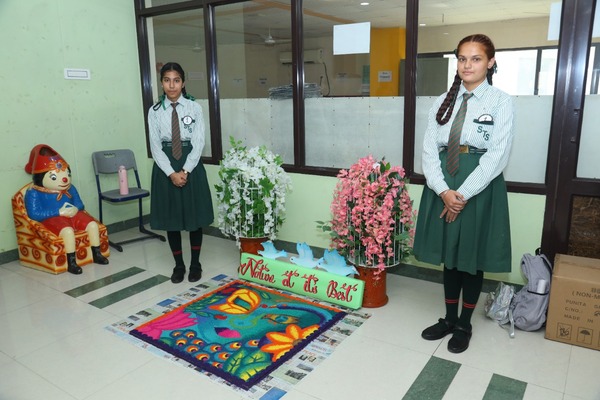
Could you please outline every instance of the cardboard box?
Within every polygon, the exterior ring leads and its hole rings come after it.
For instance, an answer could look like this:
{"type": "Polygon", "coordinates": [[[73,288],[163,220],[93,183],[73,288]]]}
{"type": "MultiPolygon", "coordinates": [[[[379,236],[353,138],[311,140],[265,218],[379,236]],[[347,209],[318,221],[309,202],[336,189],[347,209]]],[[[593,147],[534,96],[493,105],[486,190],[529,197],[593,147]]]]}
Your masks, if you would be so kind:
{"type": "Polygon", "coordinates": [[[600,260],[596,259],[557,254],[555,260],[553,275],[550,292],[549,308],[545,336],[548,339],[593,349],[600,350],[600,260]]]}

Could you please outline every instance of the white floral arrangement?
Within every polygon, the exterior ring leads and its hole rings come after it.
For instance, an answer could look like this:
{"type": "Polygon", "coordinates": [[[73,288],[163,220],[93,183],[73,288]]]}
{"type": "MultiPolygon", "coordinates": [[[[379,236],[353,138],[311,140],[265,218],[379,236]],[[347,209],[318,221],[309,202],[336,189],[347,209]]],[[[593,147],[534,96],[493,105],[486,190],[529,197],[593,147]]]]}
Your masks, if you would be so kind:
{"type": "Polygon", "coordinates": [[[283,162],[280,156],[273,153],[264,146],[258,146],[247,149],[241,142],[230,138],[231,148],[225,153],[218,172],[220,180],[219,184],[215,185],[217,201],[218,217],[218,225],[222,233],[228,236],[235,237],[239,244],[239,237],[254,238],[266,237],[274,241],[278,229],[284,221],[286,193],[292,189],[291,180],[281,166],[283,162]]]}

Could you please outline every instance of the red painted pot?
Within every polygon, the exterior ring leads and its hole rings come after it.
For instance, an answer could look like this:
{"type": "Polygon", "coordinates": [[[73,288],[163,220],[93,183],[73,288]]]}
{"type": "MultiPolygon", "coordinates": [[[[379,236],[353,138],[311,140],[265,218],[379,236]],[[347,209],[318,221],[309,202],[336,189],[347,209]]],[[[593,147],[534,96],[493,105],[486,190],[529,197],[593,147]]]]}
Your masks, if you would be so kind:
{"type": "Polygon", "coordinates": [[[355,266],[359,274],[357,278],[365,282],[364,292],[362,306],[366,308],[375,308],[383,306],[388,303],[388,297],[386,293],[386,282],[387,272],[383,269],[379,274],[375,275],[378,270],[377,268],[371,268],[359,266],[355,266]]]}
{"type": "Polygon", "coordinates": [[[262,243],[269,239],[265,237],[255,238],[249,238],[239,237],[240,245],[240,253],[247,253],[257,255],[259,255],[258,250],[264,250],[262,243]]]}

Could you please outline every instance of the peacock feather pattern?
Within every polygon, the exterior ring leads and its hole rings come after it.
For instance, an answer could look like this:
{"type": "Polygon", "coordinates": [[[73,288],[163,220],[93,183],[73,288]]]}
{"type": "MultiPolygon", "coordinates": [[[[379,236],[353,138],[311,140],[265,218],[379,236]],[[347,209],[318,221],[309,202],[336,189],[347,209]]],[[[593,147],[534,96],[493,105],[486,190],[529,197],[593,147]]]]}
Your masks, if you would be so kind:
{"type": "Polygon", "coordinates": [[[345,316],[344,312],[336,308],[319,304],[276,291],[241,281],[234,281],[189,303],[144,324],[129,333],[197,366],[223,378],[243,388],[248,388],[261,379],[302,348],[313,338],[345,316]]]}

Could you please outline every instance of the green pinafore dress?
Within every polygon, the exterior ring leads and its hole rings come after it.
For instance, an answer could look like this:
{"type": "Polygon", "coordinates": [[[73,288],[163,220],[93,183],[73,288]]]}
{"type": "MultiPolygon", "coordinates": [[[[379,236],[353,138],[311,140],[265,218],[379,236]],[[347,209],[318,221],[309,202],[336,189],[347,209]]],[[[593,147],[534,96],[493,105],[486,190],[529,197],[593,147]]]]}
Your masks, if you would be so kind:
{"type": "MultiPolygon", "coordinates": [[[[454,222],[447,223],[444,218],[440,218],[444,205],[440,197],[428,187],[424,188],[419,209],[413,251],[417,260],[436,265],[444,264],[446,268],[455,269],[473,274],[478,271],[498,273],[511,271],[511,247],[509,213],[506,185],[502,173],[481,192],[469,200],[454,222]]],[[[460,167],[455,176],[451,176],[442,168],[446,183],[455,191],[478,165],[481,154],[459,154],[460,167]]],[[[441,165],[446,166],[447,151],[440,151],[441,165]]]]}
{"type": "MultiPolygon", "coordinates": [[[[152,174],[152,181],[150,225],[152,229],[171,231],[195,231],[202,227],[210,226],[214,219],[211,195],[205,169],[201,160],[196,167],[188,175],[186,185],[180,188],[173,185],[170,178],[154,163],[152,174]]],[[[183,141],[182,146],[183,155],[178,161],[172,157],[171,142],[163,142],[163,150],[168,157],[174,170],[179,171],[183,168],[186,159],[192,148],[190,141],[183,141]]]]}

